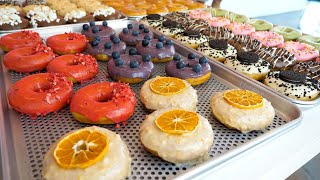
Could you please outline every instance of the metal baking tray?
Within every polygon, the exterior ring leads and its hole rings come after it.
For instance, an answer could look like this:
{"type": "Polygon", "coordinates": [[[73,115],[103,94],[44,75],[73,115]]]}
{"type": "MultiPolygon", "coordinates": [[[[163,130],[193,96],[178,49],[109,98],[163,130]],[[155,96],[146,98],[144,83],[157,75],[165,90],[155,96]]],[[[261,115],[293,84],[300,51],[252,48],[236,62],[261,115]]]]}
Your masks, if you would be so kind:
{"type": "MultiPolygon", "coordinates": [[[[127,179],[191,179],[197,177],[202,174],[237,155],[260,144],[278,136],[298,126],[302,119],[302,115],[300,109],[286,99],[264,88],[259,84],[241,76],[220,64],[212,62],[209,62],[212,68],[213,75],[209,81],[204,84],[194,87],[197,89],[199,98],[198,108],[198,112],[209,120],[214,132],[214,143],[209,153],[211,158],[201,164],[191,167],[178,167],[170,163],[166,162],[146,151],[143,147],[139,140],[139,128],[145,117],[149,112],[145,109],[140,101],[138,101],[136,107],[134,115],[129,119],[126,126],[122,126],[118,128],[114,125],[100,125],[121,135],[122,139],[126,142],[132,158],[132,171],[131,176],[127,179]],[[216,120],[213,116],[210,109],[210,98],[213,93],[232,88],[238,88],[240,87],[254,91],[262,95],[272,103],[276,111],[276,116],[273,123],[264,131],[255,131],[247,134],[243,134],[235,130],[230,130],[216,120]]],[[[36,119],[30,119],[27,115],[22,115],[11,109],[7,102],[6,93],[10,85],[28,75],[9,71],[1,63],[0,74],[1,72],[0,85],[1,90],[0,117],[0,133],[2,168],[3,179],[9,180],[25,179],[41,179],[42,160],[49,147],[61,136],[75,129],[79,129],[90,125],[80,123],[73,118],[69,110],[69,106],[63,108],[57,113],[51,113],[43,117],[39,117],[36,119]]],[[[59,33],[69,32],[67,31],[79,32],[82,26],[81,24],[71,26],[35,30],[44,38],[59,33]]],[[[95,78],[82,84],[74,84],[74,92],[80,88],[92,83],[110,80],[107,74],[106,62],[99,62],[99,66],[100,72],[95,78]]],[[[118,32],[129,23],[136,23],[136,21],[124,20],[110,22],[109,25],[118,32]]],[[[185,57],[192,51],[184,46],[174,42],[176,52],[185,57]]],[[[157,62],[153,76],[160,75],[165,76],[164,64],[157,62]]],[[[139,100],[139,92],[143,83],[131,85],[139,100]]],[[[161,34],[155,32],[156,37],[161,34]]],[[[194,53],[199,57],[200,53],[194,53]]],[[[3,58],[3,52],[0,57],[3,58]]]]}

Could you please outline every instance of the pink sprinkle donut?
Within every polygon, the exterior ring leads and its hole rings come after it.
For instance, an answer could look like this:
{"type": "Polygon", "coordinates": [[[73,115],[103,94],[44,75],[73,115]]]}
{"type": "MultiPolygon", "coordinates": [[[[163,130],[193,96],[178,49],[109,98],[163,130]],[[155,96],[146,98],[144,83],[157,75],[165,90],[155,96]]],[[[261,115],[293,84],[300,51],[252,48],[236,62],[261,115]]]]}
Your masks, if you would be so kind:
{"type": "Polygon", "coordinates": [[[278,46],[283,44],[284,40],[283,36],[278,34],[274,32],[268,31],[259,31],[257,32],[253,32],[251,35],[252,38],[255,39],[256,39],[261,42],[263,46],[267,46],[272,47],[278,46]]]}
{"type": "Polygon", "coordinates": [[[290,52],[293,52],[295,56],[295,58],[299,61],[307,61],[318,57],[319,55],[319,51],[314,47],[310,45],[303,43],[291,41],[287,41],[289,42],[286,42],[278,47],[283,48],[290,52]]]}
{"type": "Polygon", "coordinates": [[[190,17],[196,19],[207,19],[212,17],[211,13],[210,12],[206,12],[201,10],[192,10],[194,11],[190,11],[189,14],[190,17]]]}
{"type": "Polygon", "coordinates": [[[230,20],[226,18],[222,17],[212,17],[207,19],[206,19],[210,25],[210,26],[215,27],[222,27],[226,26],[230,24],[230,20]]]}
{"type": "Polygon", "coordinates": [[[226,26],[226,27],[231,30],[234,34],[235,35],[249,35],[254,32],[255,32],[255,28],[248,24],[241,23],[235,22],[233,22],[226,26]]]}

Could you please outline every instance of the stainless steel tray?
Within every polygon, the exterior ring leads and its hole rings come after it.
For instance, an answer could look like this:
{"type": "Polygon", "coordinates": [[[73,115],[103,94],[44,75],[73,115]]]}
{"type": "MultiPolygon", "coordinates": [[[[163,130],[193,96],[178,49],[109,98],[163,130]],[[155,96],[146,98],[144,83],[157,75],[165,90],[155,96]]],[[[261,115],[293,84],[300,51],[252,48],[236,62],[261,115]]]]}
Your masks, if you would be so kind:
{"type": "MultiPolygon", "coordinates": [[[[301,121],[302,117],[300,109],[286,99],[264,88],[260,85],[243,77],[218,63],[210,62],[213,74],[211,79],[206,83],[195,87],[198,91],[199,100],[198,107],[198,112],[208,119],[213,129],[215,135],[214,140],[214,144],[210,151],[210,159],[203,163],[193,167],[177,167],[154,156],[146,151],[141,144],[139,140],[139,127],[147,112],[140,101],[138,101],[134,115],[128,120],[128,125],[117,128],[113,125],[101,125],[104,127],[116,132],[121,136],[128,146],[132,159],[132,175],[127,179],[192,179],[224,162],[238,154],[266,141],[276,136],[286,132],[299,125],[301,121]],[[235,130],[230,130],[213,118],[210,108],[210,98],[213,93],[228,89],[242,87],[259,93],[270,101],[276,110],[276,116],[273,123],[264,131],[259,131],[243,134],[235,130]]],[[[16,73],[8,70],[1,63],[0,74],[1,72],[0,85],[1,90],[0,119],[0,135],[3,178],[7,180],[14,179],[42,179],[41,174],[42,162],[44,155],[51,145],[60,137],[64,134],[72,130],[88,126],[80,123],[73,119],[68,106],[62,109],[57,114],[51,113],[44,117],[39,117],[36,119],[31,119],[27,116],[21,115],[10,108],[7,102],[6,92],[11,84],[26,76],[25,74],[16,73]]],[[[36,30],[41,36],[45,38],[51,35],[70,31],[79,32],[81,29],[81,25],[74,25],[67,28],[58,27],[46,30],[40,29],[36,30]]],[[[97,82],[110,80],[107,75],[106,62],[99,62],[100,71],[96,78],[83,84],[74,84],[75,91],[84,86],[97,82]]],[[[135,21],[124,20],[109,22],[110,26],[119,31],[129,23],[135,23],[135,21]]],[[[174,43],[177,52],[183,56],[187,56],[191,50],[175,42],[174,43]]],[[[153,76],[160,75],[165,76],[164,64],[159,63],[155,65],[155,72],[153,76]]],[[[131,85],[139,100],[139,92],[143,83],[131,85]]],[[[200,54],[195,53],[199,58],[200,54]]],[[[157,32],[155,36],[160,36],[157,32]]],[[[0,56],[2,60],[3,54],[0,56]]]]}

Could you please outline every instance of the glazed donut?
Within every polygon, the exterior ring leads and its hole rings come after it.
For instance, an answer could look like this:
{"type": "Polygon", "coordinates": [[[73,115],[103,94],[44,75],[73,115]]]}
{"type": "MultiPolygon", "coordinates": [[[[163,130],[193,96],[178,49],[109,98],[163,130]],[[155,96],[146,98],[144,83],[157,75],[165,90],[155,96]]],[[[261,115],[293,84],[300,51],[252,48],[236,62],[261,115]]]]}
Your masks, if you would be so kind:
{"type": "Polygon", "coordinates": [[[36,32],[25,30],[27,31],[22,31],[16,32],[2,36],[0,39],[0,46],[2,50],[6,52],[10,51],[14,49],[25,47],[33,47],[37,45],[42,43],[42,40],[39,34],[36,32]]]}
{"type": "Polygon", "coordinates": [[[275,47],[276,46],[282,45],[284,42],[284,40],[282,36],[274,32],[268,31],[261,31],[257,32],[253,32],[251,35],[252,38],[255,39],[256,39],[261,42],[263,46],[275,47]]]}
{"type": "Polygon", "coordinates": [[[167,62],[172,60],[175,53],[175,49],[173,45],[173,42],[169,39],[166,40],[164,36],[160,36],[158,39],[154,39],[150,40],[146,39],[141,42],[138,44],[137,45],[137,50],[140,55],[148,54],[150,55],[152,59],[150,60],[153,62],[167,62]]]}
{"type": "Polygon", "coordinates": [[[190,18],[197,19],[205,19],[205,20],[212,17],[212,16],[210,12],[208,12],[201,10],[193,10],[188,12],[190,18]]]}
{"type": "Polygon", "coordinates": [[[251,25],[242,23],[234,22],[233,22],[226,26],[228,29],[232,30],[233,34],[236,35],[249,35],[254,32],[255,32],[255,30],[251,25]]]}
{"type": "Polygon", "coordinates": [[[180,4],[176,4],[172,3],[174,4],[168,4],[166,7],[168,8],[169,12],[181,11],[188,10],[188,7],[185,6],[180,4]]]}
{"type": "Polygon", "coordinates": [[[201,57],[197,62],[196,57],[193,53],[188,54],[188,59],[182,59],[180,55],[175,55],[174,57],[174,61],[172,61],[166,64],[166,74],[169,76],[175,77],[186,80],[189,83],[194,86],[197,85],[204,83],[210,79],[211,75],[211,68],[209,64],[208,65],[208,61],[205,57],[201,57]]]}
{"type": "Polygon", "coordinates": [[[295,29],[289,27],[281,26],[276,26],[272,28],[271,31],[276,32],[278,34],[282,35],[285,41],[295,40],[296,39],[303,35],[302,34],[301,32],[295,29]]]}
{"type": "Polygon", "coordinates": [[[13,50],[4,55],[3,60],[4,65],[9,69],[18,72],[28,73],[31,72],[39,71],[45,68],[51,60],[55,58],[56,56],[53,52],[51,48],[46,46],[42,44],[39,44],[34,47],[24,47],[16,49],[13,50]]]}
{"type": "Polygon", "coordinates": [[[96,9],[93,14],[93,17],[98,21],[114,20],[119,19],[123,17],[122,13],[121,13],[113,8],[108,6],[103,6],[101,7],[96,9]]]}
{"type": "Polygon", "coordinates": [[[233,13],[232,12],[230,13],[226,16],[231,22],[243,23],[246,22],[249,18],[247,16],[239,14],[233,13]]]}
{"type": "Polygon", "coordinates": [[[158,14],[169,13],[169,11],[167,7],[163,6],[159,6],[157,7],[152,7],[148,9],[147,8],[147,13],[150,14],[158,14]]]}
{"type": "Polygon", "coordinates": [[[140,22],[148,26],[155,27],[156,27],[162,24],[162,23],[164,19],[161,15],[157,14],[150,14],[146,16],[141,19],[140,22]]]}
{"type": "Polygon", "coordinates": [[[194,49],[197,49],[200,44],[206,42],[207,40],[206,36],[200,34],[199,32],[190,30],[185,30],[184,32],[176,34],[175,39],[176,39],[181,42],[181,43],[186,45],[194,49]]]}
{"type": "Polygon", "coordinates": [[[308,62],[300,62],[300,63],[293,66],[292,70],[299,73],[304,74],[313,79],[320,81],[320,62],[310,61],[306,61],[308,62]]]}
{"type": "Polygon", "coordinates": [[[319,51],[314,47],[310,45],[303,43],[290,41],[286,41],[285,44],[278,46],[285,49],[290,52],[293,52],[297,61],[306,61],[317,58],[319,55],[319,51]]]}
{"type": "Polygon", "coordinates": [[[192,1],[190,1],[187,3],[184,4],[188,7],[188,10],[199,9],[207,8],[205,7],[207,6],[203,3],[192,1]]]}
{"type": "Polygon", "coordinates": [[[212,17],[205,20],[209,21],[208,22],[210,26],[215,27],[222,27],[226,26],[230,24],[230,20],[226,18],[222,17],[212,17]]]}
{"type": "Polygon", "coordinates": [[[223,62],[227,58],[231,59],[237,55],[237,51],[234,47],[229,44],[228,44],[227,40],[221,39],[210,39],[209,41],[201,44],[200,45],[197,50],[214,59],[220,61],[218,62],[223,62]]]}
{"type": "Polygon", "coordinates": [[[115,82],[102,82],[100,83],[92,84],[84,87],[77,91],[73,97],[70,104],[70,110],[74,118],[79,121],[83,123],[92,124],[114,124],[126,121],[129,119],[134,112],[134,109],[137,101],[134,92],[131,90],[129,85],[121,83],[115,82]]]}
{"type": "Polygon", "coordinates": [[[312,45],[313,46],[320,51],[320,37],[317,37],[309,35],[304,35],[300,37],[297,39],[300,43],[301,42],[312,45]]]}
{"type": "Polygon", "coordinates": [[[151,38],[153,38],[153,32],[144,26],[144,24],[140,24],[137,28],[137,24],[135,28],[134,25],[130,24],[129,24],[128,24],[127,28],[125,28],[120,32],[119,37],[122,41],[126,43],[126,45],[130,46],[134,46],[139,42],[143,40],[146,35],[150,37],[151,38]]]}
{"type": "Polygon", "coordinates": [[[249,19],[246,23],[251,25],[251,26],[255,28],[256,31],[266,31],[270,30],[273,26],[273,24],[267,21],[262,20],[258,19],[249,19]]]}
{"type": "Polygon", "coordinates": [[[147,15],[147,11],[145,9],[139,8],[133,8],[123,7],[122,10],[123,13],[128,16],[134,16],[132,17],[139,16],[143,16],[147,15]]]}
{"type": "Polygon", "coordinates": [[[20,12],[14,8],[9,6],[0,7],[0,13],[2,17],[7,17],[5,18],[1,18],[0,23],[0,30],[12,30],[23,29],[27,27],[29,23],[28,20],[21,16],[21,12],[20,12]]]}
{"type": "Polygon", "coordinates": [[[21,79],[11,86],[7,94],[9,103],[16,111],[29,115],[31,118],[35,118],[41,115],[43,116],[51,112],[57,111],[66,105],[69,101],[72,95],[72,83],[65,76],[61,74],[43,73],[34,74],[21,79]]]}
{"type": "Polygon", "coordinates": [[[115,32],[111,27],[109,27],[107,22],[105,21],[103,21],[102,25],[95,25],[95,23],[94,21],[90,21],[89,26],[88,24],[84,24],[82,27],[82,29],[81,34],[85,35],[88,40],[90,41],[94,39],[94,37],[98,36],[102,38],[108,38],[116,33],[115,32]]]}
{"type": "Polygon", "coordinates": [[[72,54],[79,53],[85,50],[85,49],[87,45],[87,41],[85,36],[80,34],[70,32],[70,33],[59,34],[55,35],[49,37],[46,42],[47,46],[51,47],[55,53],[60,54],[58,55],[68,54],[72,54]]]}
{"type": "Polygon", "coordinates": [[[226,10],[217,8],[206,8],[208,9],[204,9],[209,12],[210,12],[213,17],[226,17],[228,16],[230,12],[226,10]]]}
{"type": "Polygon", "coordinates": [[[170,37],[174,37],[177,33],[183,32],[183,30],[179,24],[176,22],[168,19],[164,21],[163,21],[162,25],[159,26],[155,29],[157,30],[164,34],[165,35],[170,37]]]}
{"type": "Polygon", "coordinates": [[[68,55],[63,55],[56,58],[49,63],[47,67],[47,71],[53,73],[59,73],[64,74],[67,78],[73,82],[73,83],[86,81],[94,77],[98,72],[98,65],[97,61],[93,57],[89,55],[79,54],[66,54],[68,55]]]}

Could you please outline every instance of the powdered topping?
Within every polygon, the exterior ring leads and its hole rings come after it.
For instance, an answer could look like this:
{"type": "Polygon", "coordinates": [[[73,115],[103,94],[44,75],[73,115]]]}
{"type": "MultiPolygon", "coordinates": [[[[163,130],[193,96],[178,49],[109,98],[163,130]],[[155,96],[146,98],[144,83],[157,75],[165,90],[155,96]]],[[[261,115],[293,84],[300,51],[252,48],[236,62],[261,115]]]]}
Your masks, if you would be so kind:
{"type": "Polygon", "coordinates": [[[49,47],[43,44],[39,44],[34,47],[33,48],[34,54],[42,53],[43,54],[47,54],[53,57],[53,58],[56,57],[57,57],[57,55],[53,53],[52,49],[49,47]]]}
{"type": "Polygon", "coordinates": [[[31,19],[30,22],[33,27],[38,27],[38,22],[47,22],[49,23],[54,21],[59,22],[60,20],[57,16],[56,11],[51,9],[50,7],[46,6],[35,6],[33,9],[28,12],[27,12],[26,16],[31,19]]]}
{"type": "Polygon", "coordinates": [[[7,7],[2,7],[4,8],[0,8],[0,15],[1,13],[0,20],[0,26],[4,24],[9,24],[10,26],[14,26],[20,24],[18,23],[22,23],[21,17],[19,15],[19,10],[18,12],[15,8],[7,7]]]}
{"type": "Polygon", "coordinates": [[[134,92],[133,92],[128,84],[126,84],[118,82],[112,82],[111,81],[110,86],[114,88],[113,92],[113,96],[111,100],[112,101],[115,103],[121,102],[128,101],[132,102],[132,104],[136,105],[136,100],[134,92]]]}
{"type": "Polygon", "coordinates": [[[97,73],[98,71],[98,64],[95,58],[94,59],[91,55],[77,54],[76,54],[73,59],[73,63],[76,64],[81,64],[86,67],[89,71],[91,73],[97,73]]]}
{"type": "MultiPolygon", "coordinates": [[[[23,34],[23,38],[26,39],[34,40],[38,38],[39,37],[41,36],[36,32],[28,30],[24,30],[20,32],[23,34]]],[[[20,33],[19,31],[18,33],[20,33]]]]}
{"type": "Polygon", "coordinates": [[[84,35],[76,33],[70,32],[68,33],[64,33],[68,35],[67,41],[68,40],[75,40],[80,39],[78,40],[83,40],[87,41],[86,37],[84,35]]]}
{"type": "Polygon", "coordinates": [[[99,16],[101,15],[106,17],[110,15],[115,13],[115,9],[111,7],[105,6],[106,7],[102,7],[94,11],[93,16],[99,16]]]}
{"type": "Polygon", "coordinates": [[[264,46],[268,46],[272,47],[280,45],[284,42],[284,37],[274,32],[268,31],[258,31],[260,32],[255,32],[251,34],[251,37],[260,41],[264,46]]]}
{"type": "Polygon", "coordinates": [[[74,21],[72,22],[77,22],[77,19],[80,19],[86,16],[86,12],[82,9],[74,9],[67,13],[66,14],[64,17],[65,21],[72,20],[74,21]]]}
{"type": "Polygon", "coordinates": [[[41,89],[37,90],[40,92],[46,92],[46,96],[44,100],[45,101],[49,104],[52,104],[52,100],[55,99],[59,100],[62,98],[59,96],[55,94],[62,88],[60,87],[65,87],[72,86],[72,82],[71,81],[67,79],[67,77],[60,73],[50,73],[49,76],[48,80],[50,83],[50,88],[44,91],[41,89]]]}

